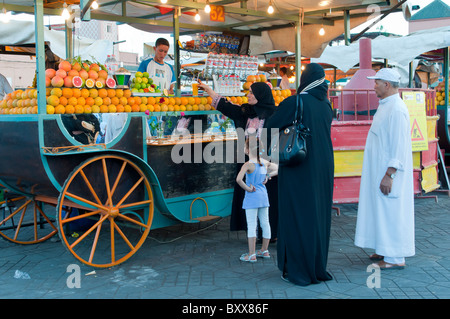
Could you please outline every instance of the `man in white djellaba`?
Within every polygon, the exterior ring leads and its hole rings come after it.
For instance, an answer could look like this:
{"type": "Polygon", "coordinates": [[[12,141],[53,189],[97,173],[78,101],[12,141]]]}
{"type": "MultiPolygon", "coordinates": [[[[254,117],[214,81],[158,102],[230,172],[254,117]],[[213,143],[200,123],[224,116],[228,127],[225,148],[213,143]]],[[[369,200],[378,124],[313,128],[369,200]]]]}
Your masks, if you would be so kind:
{"type": "Polygon", "coordinates": [[[414,201],[412,151],[410,128],[410,120],[407,107],[399,95],[398,89],[400,80],[399,72],[389,68],[383,68],[372,77],[367,78],[375,80],[375,92],[380,99],[378,108],[367,137],[363,162],[355,238],[355,246],[374,249],[376,253],[368,257],[372,260],[377,261],[376,265],[383,269],[401,269],[405,267],[405,258],[415,255],[414,230],[414,201]]]}

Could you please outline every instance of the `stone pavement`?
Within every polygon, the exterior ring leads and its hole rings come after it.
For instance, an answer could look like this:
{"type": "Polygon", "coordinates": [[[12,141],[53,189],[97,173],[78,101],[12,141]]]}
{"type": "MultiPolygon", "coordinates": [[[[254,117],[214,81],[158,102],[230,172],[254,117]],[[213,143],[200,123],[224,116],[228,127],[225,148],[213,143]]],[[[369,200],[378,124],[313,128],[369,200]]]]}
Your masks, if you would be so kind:
{"type": "Polygon", "coordinates": [[[239,255],[247,250],[246,232],[229,232],[229,218],[197,224],[184,224],[151,231],[150,236],[136,254],[126,262],[113,268],[93,269],[79,262],[65,249],[60,241],[53,239],[37,245],[18,245],[0,239],[0,299],[30,299],[181,299],[340,299],[433,299],[450,298],[450,198],[444,193],[432,193],[438,197],[438,202],[430,198],[415,199],[416,225],[416,256],[407,259],[407,267],[403,270],[382,271],[378,281],[368,278],[375,273],[366,270],[370,263],[368,256],[371,252],[354,246],[353,241],[356,219],[357,204],[340,205],[341,216],[333,215],[328,269],[334,280],[306,287],[301,287],[282,281],[276,263],[276,244],[271,244],[270,248],[273,258],[252,264],[240,262],[239,255]],[[80,288],[69,288],[66,281],[72,273],[70,266],[79,265],[81,271],[80,288]],[[29,279],[13,278],[17,270],[29,275],[29,279]],[[379,287],[369,288],[367,283],[380,283],[379,287]],[[94,270],[96,274],[88,274],[94,270]]]}

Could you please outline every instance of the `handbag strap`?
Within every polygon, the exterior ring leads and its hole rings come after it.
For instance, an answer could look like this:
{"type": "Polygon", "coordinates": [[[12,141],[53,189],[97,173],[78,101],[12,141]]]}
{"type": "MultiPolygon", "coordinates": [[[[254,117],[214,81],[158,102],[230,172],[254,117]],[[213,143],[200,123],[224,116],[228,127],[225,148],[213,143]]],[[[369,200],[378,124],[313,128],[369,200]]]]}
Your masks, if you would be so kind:
{"type": "Polygon", "coordinates": [[[301,97],[298,96],[301,94],[297,94],[296,97],[296,108],[294,120],[294,123],[298,123],[297,122],[300,124],[302,123],[303,109],[303,102],[301,97]],[[298,121],[298,110],[300,107],[300,118],[298,121]],[[299,102],[300,100],[300,104],[299,102]]]}

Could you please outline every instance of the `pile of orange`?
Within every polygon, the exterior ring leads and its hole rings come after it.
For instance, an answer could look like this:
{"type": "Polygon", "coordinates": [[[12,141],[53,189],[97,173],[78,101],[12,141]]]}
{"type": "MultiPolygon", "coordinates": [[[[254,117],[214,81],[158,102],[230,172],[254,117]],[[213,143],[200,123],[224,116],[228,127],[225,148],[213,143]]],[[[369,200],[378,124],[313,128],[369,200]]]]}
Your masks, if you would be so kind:
{"type": "MultiPolygon", "coordinates": [[[[215,109],[211,106],[212,101],[211,97],[161,97],[133,96],[130,89],[86,88],[55,87],[46,89],[47,114],[68,114],[91,113],[139,112],[162,112],[185,111],[207,111],[215,109]]],[[[7,95],[0,103],[0,114],[37,114],[37,89],[27,89],[25,90],[17,90],[7,95]]],[[[226,97],[232,103],[240,105],[248,102],[247,97],[244,96],[240,97],[226,97]]]]}

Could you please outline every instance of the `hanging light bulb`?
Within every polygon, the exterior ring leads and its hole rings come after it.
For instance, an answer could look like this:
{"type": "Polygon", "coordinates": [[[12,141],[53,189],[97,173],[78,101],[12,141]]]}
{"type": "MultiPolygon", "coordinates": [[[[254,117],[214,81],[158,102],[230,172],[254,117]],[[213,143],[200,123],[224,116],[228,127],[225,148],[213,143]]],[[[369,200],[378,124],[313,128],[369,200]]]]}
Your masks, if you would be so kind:
{"type": "Polygon", "coordinates": [[[162,0],[160,1],[162,4],[166,4],[167,2],[167,0],[162,0]]]}
{"type": "Polygon", "coordinates": [[[204,8],[205,13],[210,13],[211,9],[209,2],[209,0],[206,0],[206,4],[204,8]]]}
{"type": "Polygon", "coordinates": [[[321,36],[325,35],[325,31],[323,27],[324,26],[322,26],[319,31],[319,35],[321,36]]]}
{"type": "Polygon", "coordinates": [[[200,17],[198,9],[196,9],[196,14],[194,18],[195,18],[195,21],[200,21],[200,17]]]}
{"type": "Polygon", "coordinates": [[[67,8],[67,4],[64,2],[63,8],[64,8],[62,12],[61,16],[64,20],[68,20],[70,18],[70,14],[67,8]]]}
{"type": "Polygon", "coordinates": [[[98,9],[99,6],[97,1],[94,0],[91,5],[91,7],[93,10],[98,9]]]}
{"type": "Polygon", "coordinates": [[[11,13],[10,12],[5,9],[7,8],[3,8],[1,13],[0,15],[0,19],[2,23],[9,23],[10,21],[10,17],[11,13]]]}
{"type": "Polygon", "coordinates": [[[269,3],[269,5],[267,11],[269,14],[273,14],[274,10],[272,0],[270,0],[269,3]]]}

